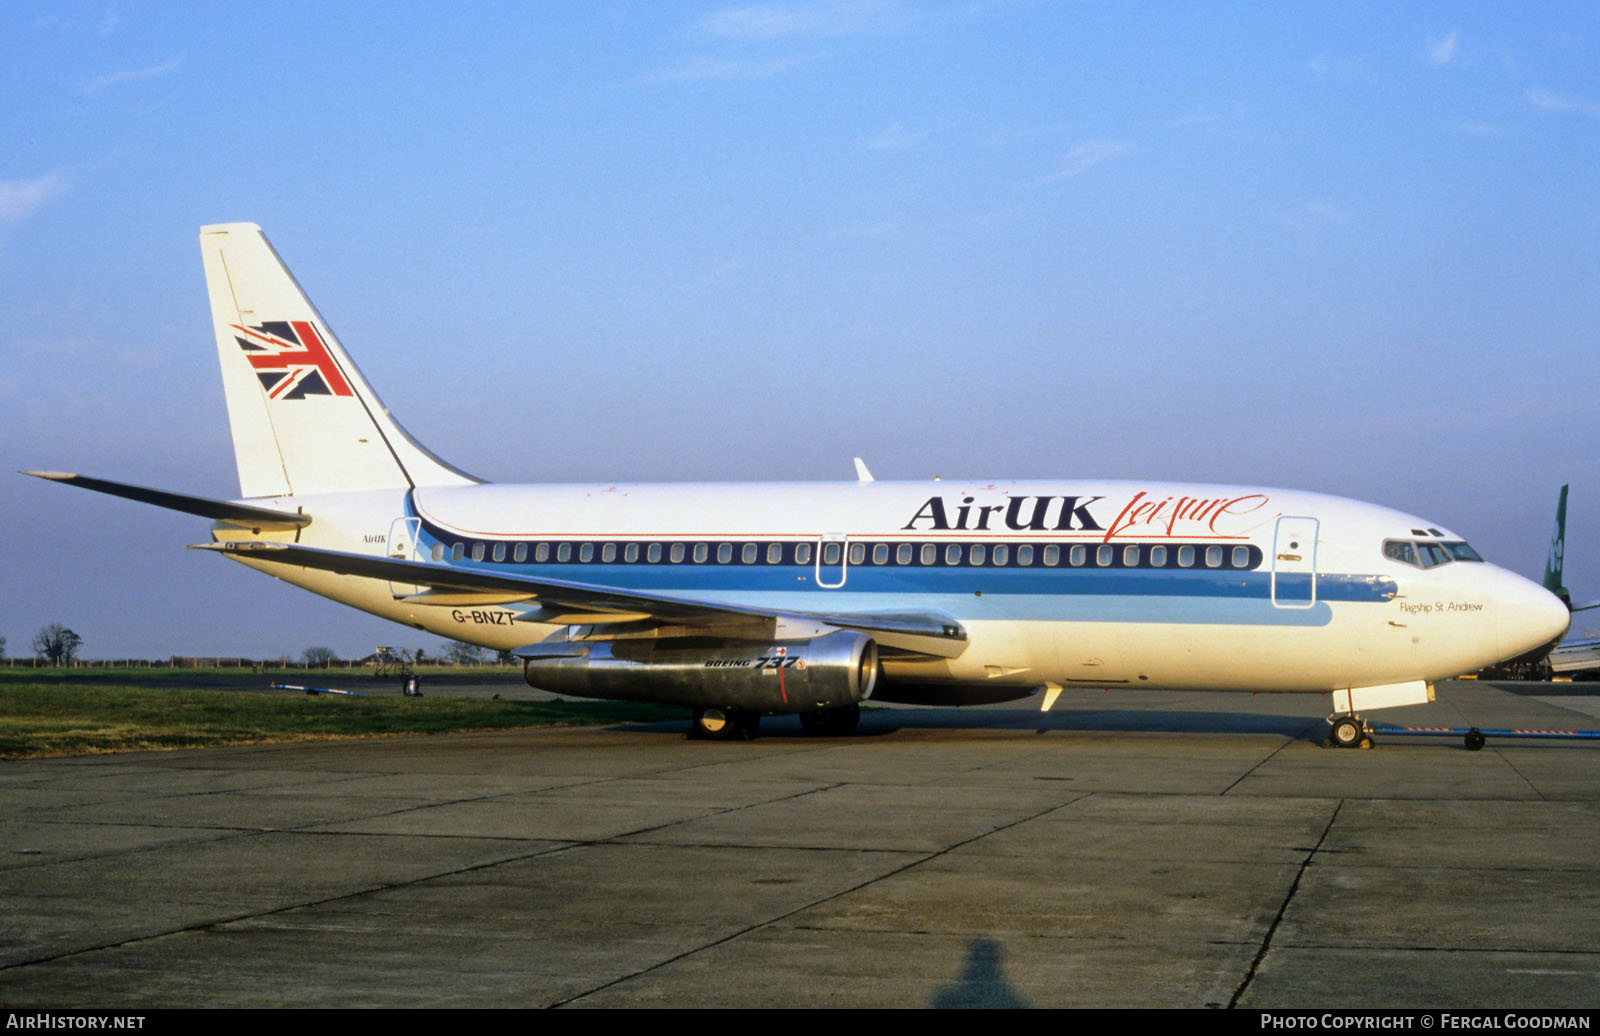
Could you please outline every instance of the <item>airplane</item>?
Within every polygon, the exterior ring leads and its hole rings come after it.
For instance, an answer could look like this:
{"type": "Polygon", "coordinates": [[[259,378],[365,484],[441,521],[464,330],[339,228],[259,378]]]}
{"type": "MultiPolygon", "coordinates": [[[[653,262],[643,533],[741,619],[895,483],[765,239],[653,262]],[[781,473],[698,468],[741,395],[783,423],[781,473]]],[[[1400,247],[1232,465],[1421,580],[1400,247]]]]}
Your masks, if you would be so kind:
{"type": "MultiPolygon", "coordinates": [[[[1538,655],[1530,660],[1513,660],[1506,665],[1520,674],[1542,679],[1557,675],[1575,678],[1591,677],[1600,670],[1600,639],[1591,635],[1563,640],[1545,655],[1538,655]]],[[[1600,607],[1600,601],[1573,605],[1570,592],[1563,584],[1564,546],[1566,535],[1566,516],[1569,485],[1563,485],[1559,492],[1556,522],[1548,554],[1542,585],[1566,604],[1572,614],[1600,607]]]]}
{"type": "Polygon", "coordinates": [[[1329,745],[1371,744],[1362,711],[1431,702],[1438,681],[1555,643],[1569,627],[1568,608],[1542,586],[1484,561],[1464,538],[1424,518],[1335,496],[1273,488],[1131,481],[876,481],[859,459],[854,483],[508,485],[486,483],[441,460],[411,437],[389,413],[256,224],[206,225],[200,237],[239,480],[239,498],[217,500],[54,471],[25,473],[212,519],[209,550],[315,593],[402,624],[519,656],[530,685],[570,696],[665,702],[692,708],[692,737],[751,737],[763,716],[795,714],[812,735],[852,732],[864,701],[974,706],[1038,696],[1044,711],[1069,687],[1305,692],[1331,696],[1329,745]]]}

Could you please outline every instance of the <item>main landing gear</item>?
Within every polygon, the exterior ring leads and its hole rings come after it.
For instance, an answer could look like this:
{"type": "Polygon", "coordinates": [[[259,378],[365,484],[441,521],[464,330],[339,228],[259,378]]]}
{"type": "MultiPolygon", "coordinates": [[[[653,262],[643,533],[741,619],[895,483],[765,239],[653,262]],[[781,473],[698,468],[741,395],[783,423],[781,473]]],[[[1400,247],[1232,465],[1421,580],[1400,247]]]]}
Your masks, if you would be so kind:
{"type": "Polygon", "coordinates": [[[800,713],[799,717],[804,731],[811,736],[838,736],[851,733],[858,726],[860,715],[860,706],[855,704],[800,713]]]}
{"type": "MultiPolygon", "coordinates": [[[[752,711],[714,707],[695,709],[688,733],[688,738],[700,740],[748,740],[756,735],[761,719],[760,714],[752,711]]],[[[860,705],[851,704],[799,713],[799,718],[806,733],[811,736],[842,736],[853,732],[860,721],[860,705]]]]}
{"type": "Polygon", "coordinates": [[[1330,734],[1323,744],[1328,747],[1351,748],[1372,748],[1372,739],[1362,719],[1353,714],[1329,718],[1330,734]]]}
{"type": "Polygon", "coordinates": [[[755,736],[760,720],[758,713],[741,710],[714,708],[704,708],[694,710],[688,735],[692,739],[715,740],[747,740],[755,736]]]}

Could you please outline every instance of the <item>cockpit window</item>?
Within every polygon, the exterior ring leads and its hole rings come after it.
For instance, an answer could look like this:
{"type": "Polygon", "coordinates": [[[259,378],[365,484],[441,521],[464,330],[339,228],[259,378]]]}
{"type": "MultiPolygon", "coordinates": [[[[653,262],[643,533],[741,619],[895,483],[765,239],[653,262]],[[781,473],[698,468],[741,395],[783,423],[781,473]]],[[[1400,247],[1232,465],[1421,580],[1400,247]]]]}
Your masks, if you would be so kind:
{"type": "Polygon", "coordinates": [[[1449,553],[1440,544],[1429,542],[1419,542],[1417,546],[1424,568],[1449,563],[1452,559],[1449,553]]]}
{"type": "Polygon", "coordinates": [[[1383,543],[1383,552],[1385,557],[1394,560],[1410,565],[1419,566],[1414,545],[1410,542],[1390,540],[1383,543]]]}
{"type": "Polygon", "coordinates": [[[1420,568],[1429,568],[1449,563],[1456,560],[1482,562],[1482,557],[1464,541],[1435,542],[1430,540],[1409,541],[1399,540],[1385,540],[1383,546],[1383,554],[1387,558],[1420,568]]]}

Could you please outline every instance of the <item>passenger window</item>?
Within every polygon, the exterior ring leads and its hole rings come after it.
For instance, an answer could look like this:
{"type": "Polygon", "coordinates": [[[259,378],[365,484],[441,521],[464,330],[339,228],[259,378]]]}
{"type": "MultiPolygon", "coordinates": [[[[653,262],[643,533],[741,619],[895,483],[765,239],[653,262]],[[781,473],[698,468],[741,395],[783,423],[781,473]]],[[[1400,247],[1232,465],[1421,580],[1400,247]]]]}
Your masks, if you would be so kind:
{"type": "Polygon", "coordinates": [[[1250,566],[1250,552],[1249,548],[1241,546],[1235,546],[1232,551],[1232,567],[1239,569],[1248,569],[1250,566]]]}
{"type": "Polygon", "coordinates": [[[1103,545],[1097,548],[1095,565],[1098,567],[1107,568],[1114,564],[1115,553],[1114,548],[1109,545],[1103,545]]]}
{"type": "Polygon", "coordinates": [[[1009,558],[1009,547],[1006,545],[996,545],[993,549],[993,559],[992,563],[996,566],[1003,566],[1007,565],[1009,558]]]}
{"type": "Polygon", "coordinates": [[[928,544],[923,544],[920,551],[920,564],[926,566],[936,565],[938,552],[936,544],[928,544]]]}
{"type": "Polygon", "coordinates": [[[1167,548],[1163,546],[1152,546],[1150,549],[1150,565],[1153,567],[1164,567],[1167,559],[1167,548]]]}
{"type": "Polygon", "coordinates": [[[1042,555],[1043,564],[1048,567],[1058,567],[1060,558],[1060,548],[1056,545],[1049,545],[1044,548],[1042,555]]]}
{"type": "Polygon", "coordinates": [[[602,563],[611,563],[615,561],[616,557],[616,545],[613,543],[606,543],[602,546],[601,557],[602,563]]]}
{"type": "Polygon", "coordinates": [[[442,562],[444,557],[444,544],[441,542],[433,544],[431,556],[434,562],[442,562]]]}
{"type": "Polygon", "coordinates": [[[527,560],[528,550],[528,545],[525,541],[517,544],[514,550],[513,557],[513,562],[519,564],[523,563],[527,560]]]}
{"type": "Polygon", "coordinates": [[[464,545],[458,542],[452,546],[451,555],[452,561],[459,561],[463,559],[464,555],[464,545]]]}
{"type": "Polygon", "coordinates": [[[580,545],[579,552],[579,559],[580,563],[588,563],[593,559],[594,553],[594,545],[589,542],[585,542],[580,545]]]}
{"type": "Polygon", "coordinates": [[[864,562],[866,555],[866,548],[865,544],[859,543],[854,543],[850,545],[849,554],[849,560],[851,565],[859,565],[864,562]]]}
{"type": "Polygon", "coordinates": [[[1020,566],[1031,566],[1033,559],[1033,547],[1028,545],[1024,545],[1017,548],[1017,564],[1020,566]]]}
{"type": "Polygon", "coordinates": [[[662,544],[653,542],[647,545],[646,552],[647,563],[656,564],[662,560],[662,544]]]}
{"type": "Polygon", "coordinates": [[[810,564],[812,555],[812,546],[808,543],[798,543],[795,547],[795,564],[800,565],[806,565],[810,564]]]}
{"type": "Polygon", "coordinates": [[[472,560],[481,562],[484,558],[485,550],[485,545],[481,542],[473,544],[472,553],[472,560]]]}
{"type": "Polygon", "coordinates": [[[1135,545],[1128,545],[1123,550],[1123,563],[1124,567],[1138,567],[1140,556],[1140,548],[1135,545]]]}
{"type": "Polygon", "coordinates": [[[570,562],[572,555],[572,544],[569,542],[560,542],[556,548],[556,561],[562,563],[570,562]]]}
{"type": "Polygon", "coordinates": [[[1217,568],[1221,566],[1222,562],[1222,548],[1219,546],[1210,546],[1206,548],[1205,557],[1205,565],[1209,568],[1217,568]]]}
{"type": "Polygon", "coordinates": [[[1188,568],[1193,566],[1195,559],[1195,548],[1191,546],[1183,546],[1178,549],[1177,556],[1177,562],[1180,567],[1184,568],[1188,568]]]}
{"type": "Polygon", "coordinates": [[[886,564],[888,560],[889,550],[888,545],[883,543],[878,543],[873,546],[872,551],[872,560],[874,565],[882,565],[886,564]]]}
{"type": "Polygon", "coordinates": [[[766,553],[766,563],[774,565],[781,563],[783,552],[783,544],[775,542],[769,544],[766,553]]]}
{"type": "Polygon", "coordinates": [[[501,542],[495,544],[493,551],[493,561],[499,563],[505,561],[506,547],[505,543],[501,542]]]}
{"type": "Polygon", "coordinates": [[[911,544],[903,543],[896,547],[896,563],[903,566],[911,563],[913,552],[913,547],[911,544]]]}
{"type": "Polygon", "coordinates": [[[550,552],[550,545],[546,542],[539,542],[535,549],[535,561],[542,564],[549,560],[550,552]]]}
{"type": "Polygon", "coordinates": [[[720,564],[727,564],[732,560],[733,552],[733,548],[731,544],[727,543],[720,543],[717,549],[717,562],[720,564]]]}
{"type": "Polygon", "coordinates": [[[624,559],[625,563],[634,563],[638,561],[639,557],[639,544],[631,542],[624,547],[624,559]]]}
{"type": "Polygon", "coordinates": [[[1069,555],[1069,564],[1073,567],[1081,567],[1086,563],[1087,557],[1087,550],[1085,546],[1081,545],[1075,545],[1070,548],[1069,555]]]}
{"type": "Polygon", "coordinates": [[[758,555],[758,546],[754,543],[745,543],[741,550],[741,562],[747,565],[756,563],[758,555]]]}
{"type": "Polygon", "coordinates": [[[709,555],[709,544],[702,542],[695,544],[693,550],[693,559],[696,564],[702,564],[706,562],[709,555]]]}
{"type": "Polygon", "coordinates": [[[959,565],[961,561],[962,547],[957,544],[952,544],[947,546],[945,553],[945,564],[952,566],[959,565]]]}
{"type": "Polygon", "coordinates": [[[675,564],[683,562],[685,558],[685,544],[679,542],[671,543],[670,552],[670,562],[675,564]]]}
{"type": "Polygon", "coordinates": [[[985,563],[987,552],[986,547],[981,544],[973,544],[970,549],[970,563],[974,566],[981,566],[985,563]]]}
{"type": "Polygon", "coordinates": [[[827,541],[822,545],[821,558],[821,563],[830,566],[839,564],[842,554],[842,545],[836,541],[827,541]]]}

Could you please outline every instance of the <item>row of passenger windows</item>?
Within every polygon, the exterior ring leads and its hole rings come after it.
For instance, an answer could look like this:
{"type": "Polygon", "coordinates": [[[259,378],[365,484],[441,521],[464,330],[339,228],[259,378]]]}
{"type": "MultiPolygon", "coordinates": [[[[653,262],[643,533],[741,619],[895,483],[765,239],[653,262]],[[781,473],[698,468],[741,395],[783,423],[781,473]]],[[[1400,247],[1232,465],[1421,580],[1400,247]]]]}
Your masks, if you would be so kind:
{"type": "Polygon", "coordinates": [[[507,542],[434,543],[431,556],[435,562],[463,560],[545,564],[549,563],[698,564],[789,565],[809,566],[817,559],[824,566],[838,566],[847,558],[851,566],[994,567],[1197,568],[1247,570],[1260,566],[1261,550],[1252,546],[1131,544],[1067,545],[1060,544],[849,542],[825,540],[793,542],[617,542],[571,541],[507,542]]]}
{"type": "Polygon", "coordinates": [[[1482,562],[1481,556],[1464,541],[1445,541],[1437,542],[1427,541],[1385,540],[1383,546],[1384,557],[1420,568],[1429,568],[1456,560],[1482,562]]]}

